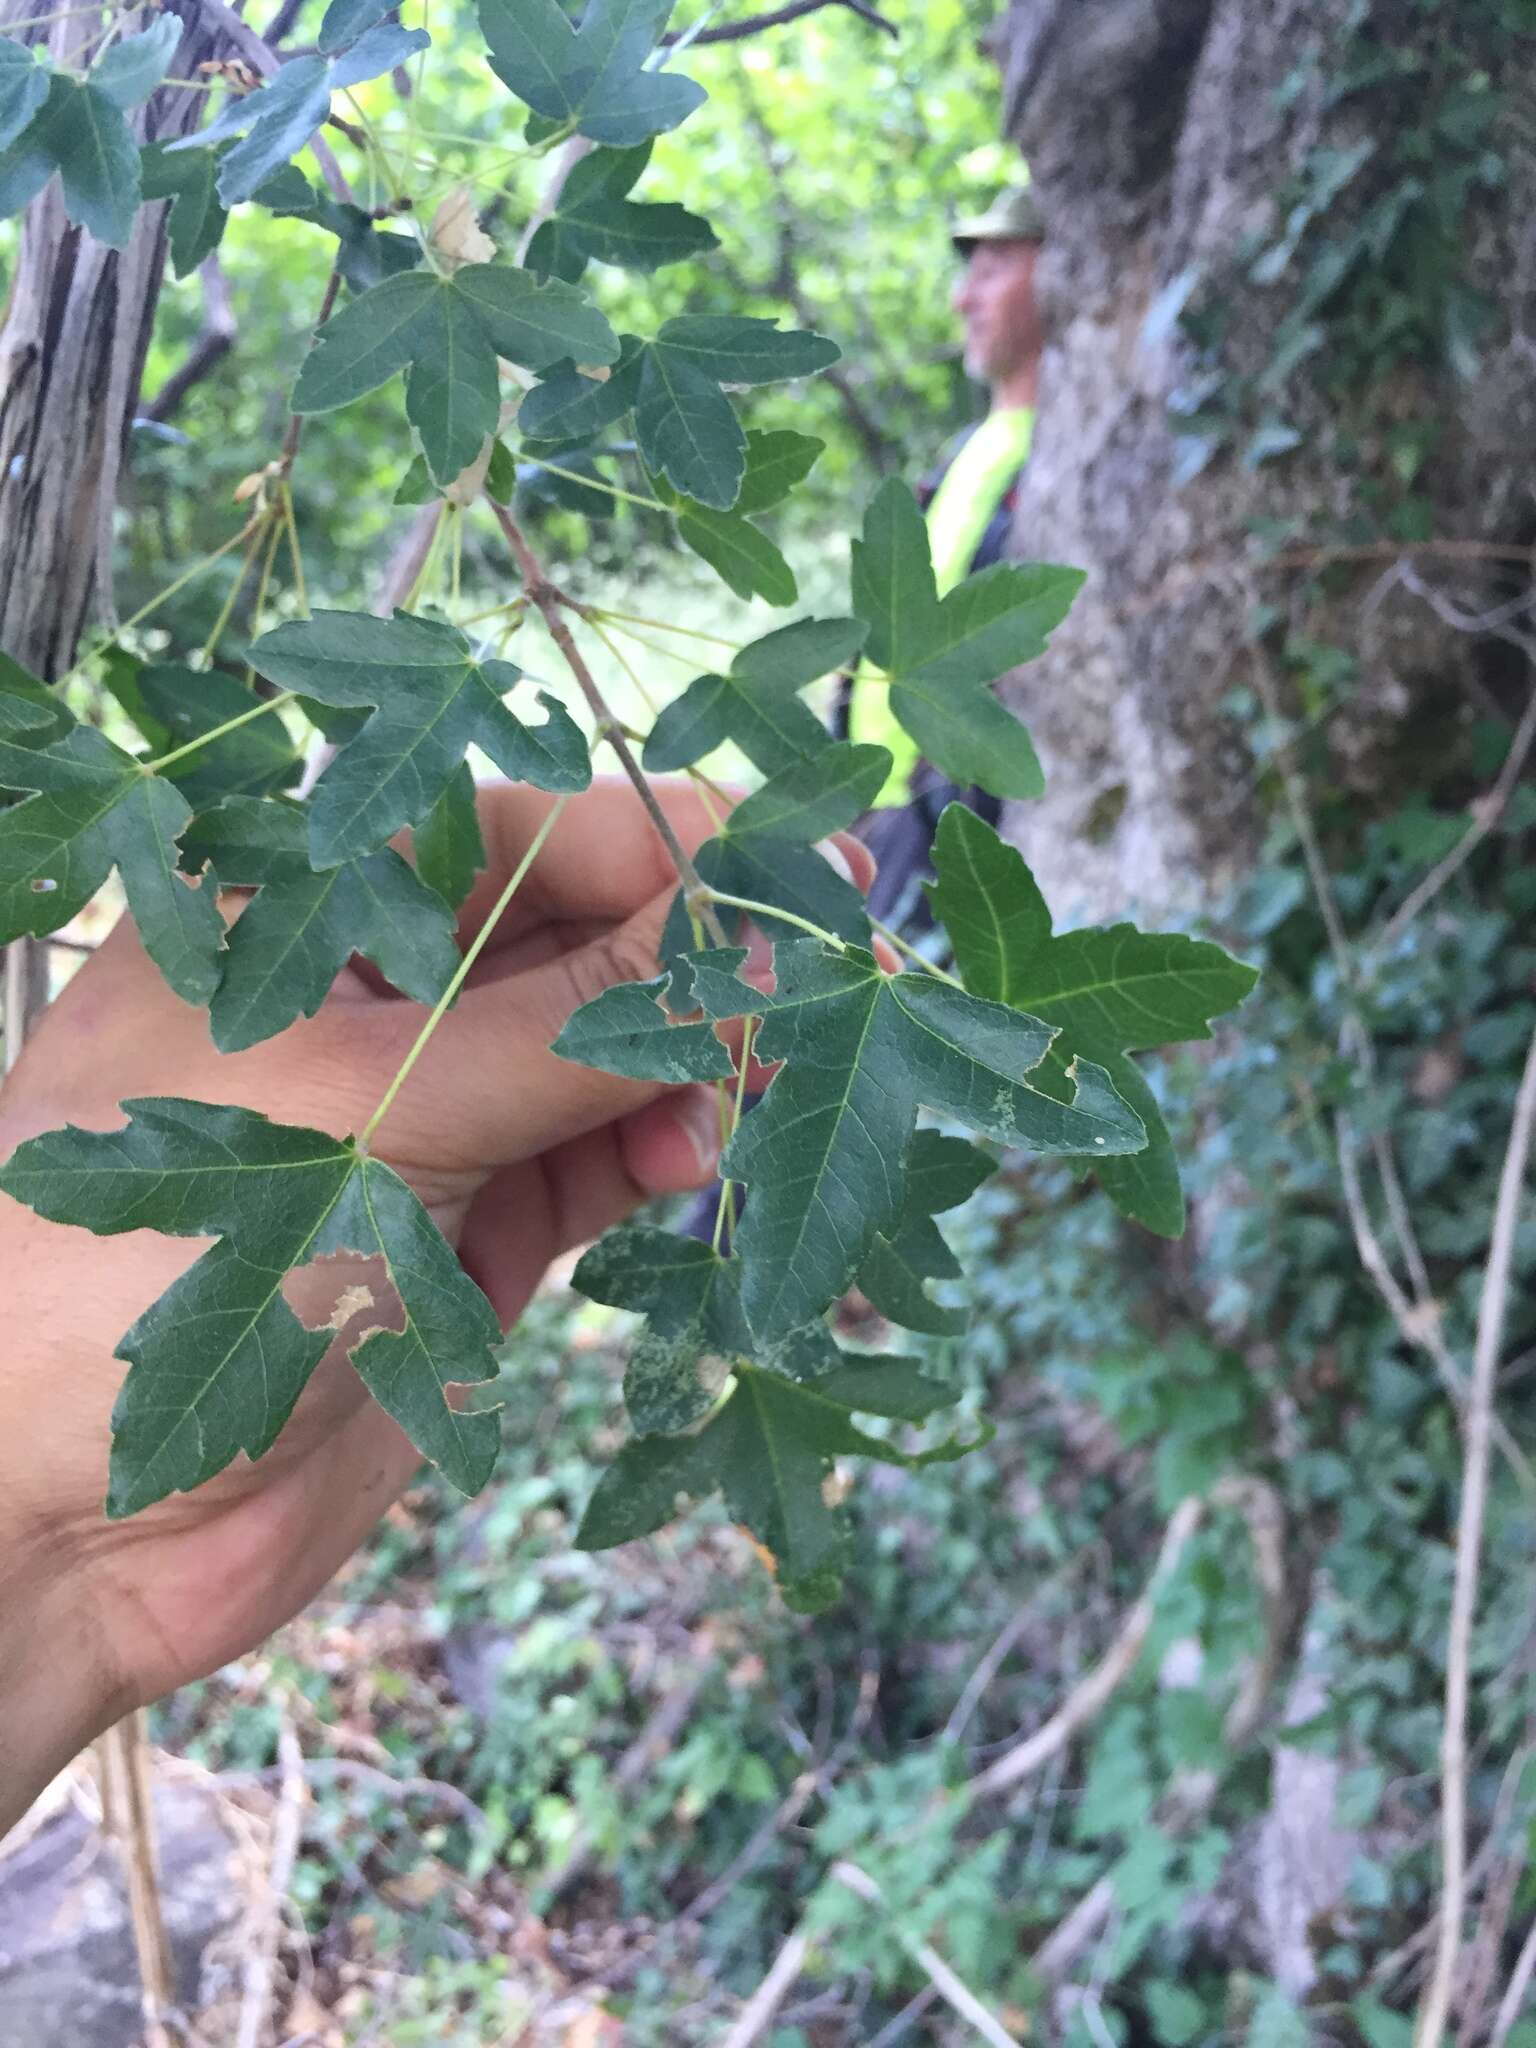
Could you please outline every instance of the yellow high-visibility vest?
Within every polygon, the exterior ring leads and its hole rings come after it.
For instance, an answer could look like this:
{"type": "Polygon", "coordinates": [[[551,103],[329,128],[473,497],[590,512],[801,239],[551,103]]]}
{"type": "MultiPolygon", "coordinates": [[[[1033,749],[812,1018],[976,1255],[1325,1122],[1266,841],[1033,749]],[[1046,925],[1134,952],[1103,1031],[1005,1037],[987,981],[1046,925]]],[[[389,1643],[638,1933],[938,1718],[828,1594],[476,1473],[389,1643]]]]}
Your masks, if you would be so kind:
{"type": "MultiPolygon", "coordinates": [[[[940,483],[928,510],[926,521],[937,588],[941,598],[964,578],[989,524],[1031,447],[1035,415],[1032,407],[996,409],[981,422],[960,449],[940,483]]],[[[878,808],[906,802],[910,779],[920,757],[918,747],[892,714],[885,678],[864,663],[854,677],[849,706],[849,734],[855,742],[885,745],[894,757],[892,771],[875,802],[878,808]]]]}

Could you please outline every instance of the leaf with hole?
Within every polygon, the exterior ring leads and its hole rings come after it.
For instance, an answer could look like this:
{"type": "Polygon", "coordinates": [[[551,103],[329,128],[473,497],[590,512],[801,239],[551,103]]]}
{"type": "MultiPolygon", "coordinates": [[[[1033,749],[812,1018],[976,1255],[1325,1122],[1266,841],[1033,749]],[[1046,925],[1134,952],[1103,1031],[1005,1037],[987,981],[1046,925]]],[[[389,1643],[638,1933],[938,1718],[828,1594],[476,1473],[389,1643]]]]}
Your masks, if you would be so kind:
{"type": "Polygon", "coordinates": [[[47,1219],[109,1235],[146,1227],[172,1235],[219,1239],[126,1331],[115,1352],[131,1366],[114,1411],[108,1513],[121,1517],[204,1483],[241,1455],[256,1459],[269,1450],[336,1332],[306,1327],[283,1298],[288,1273],[339,1251],[383,1259],[404,1327],[372,1329],[355,1342],[350,1361],[371,1393],[455,1487],[472,1494],[489,1478],[500,1438],[495,1413],[456,1411],[446,1401],[447,1386],[490,1379],[500,1331],[495,1314],[410,1188],[388,1166],[321,1132],[277,1124],[247,1109],[160,1098],[126,1101],[127,1126],[107,1133],[67,1127],[23,1143],[0,1171],[0,1189],[47,1219]]]}

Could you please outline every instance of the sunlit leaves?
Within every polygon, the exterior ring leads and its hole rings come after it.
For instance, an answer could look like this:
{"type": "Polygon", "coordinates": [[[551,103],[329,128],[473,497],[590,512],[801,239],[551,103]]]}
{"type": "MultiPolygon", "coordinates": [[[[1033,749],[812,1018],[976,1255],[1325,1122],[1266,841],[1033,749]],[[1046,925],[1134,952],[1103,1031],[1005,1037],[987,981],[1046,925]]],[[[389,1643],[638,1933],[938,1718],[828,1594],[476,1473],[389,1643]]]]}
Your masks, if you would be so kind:
{"type": "Polygon", "coordinates": [[[365,614],[321,611],[308,621],[287,623],[255,644],[250,657],[260,674],[327,706],[374,707],[373,714],[320,777],[310,803],[310,850],[315,866],[328,867],[377,849],[398,829],[426,818],[459,770],[469,747],[478,744],[510,778],[565,794],[587,786],[592,772],[585,738],[556,698],[540,692],[547,719],[537,726],[524,722],[503,702],[522,673],[510,663],[478,657],[463,634],[445,624],[399,613],[387,621],[365,614]]]}
{"type": "MultiPolygon", "coordinates": [[[[108,1235],[139,1228],[220,1240],[138,1319],[117,1347],[131,1368],[116,1407],[108,1511],[121,1517],[212,1478],[242,1452],[255,1458],[270,1448],[335,1332],[307,1329],[282,1296],[288,1272],[338,1251],[383,1258],[404,1327],[371,1329],[352,1350],[352,1363],[371,1392],[456,1488],[473,1493],[488,1479],[499,1437],[495,1414],[456,1412],[444,1397],[448,1385],[490,1378],[499,1330],[495,1315],[410,1189],[385,1165],[320,1132],[274,1124],[251,1111],[173,1099],[126,1101],[129,1124],[114,1132],[59,1129],[21,1145],[0,1173],[0,1189],[52,1220],[108,1235]]],[[[386,1298],[377,1322],[390,1319],[386,1298]]]]}
{"type": "Polygon", "coordinates": [[[548,123],[572,129],[599,143],[628,148],[676,127],[707,98],[703,88],[679,74],[642,68],[661,35],[672,0],[589,0],[578,28],[556,0],[480,0],[479,17],[492,68],[513,93],[548,123]]]}
{"type": "Polygon", "coordinates": [[[976,785],[999,797],[1026,798],[1041,794],[1045,782],[1028,733],[988,687],[1006,670],[1043,653],[1050,632],[1061,622],[1084,579],[1080,571],[1047,565],[999,564],[965,580],[940,600],[931,564],[926,526],[909,487],[893,478],[879,489],[866,512],[862,538],[853,544],[852,609],[870,625],[865,657],[890,678],[891,711],[929,759],[962,788],[976,785]]]}
{"type": "Polygon", "coordinates": [[[1097,1170],[1107,1192],[1124,1213],[1164,1236],[1180,1235],[1185,1212],[1173,1146],[1150,1090],[1127,1053],[1210,1036],[1209,1020],[1238,1005],[1253,988],[1258,974],[1216,945],[1177,934],[1144,934],[1127,924],[1053,935],[1050,913],[1022,856],[971,811],[954,804],[941,819],[935,854],[938,881],[931,891],[935,910],[945,923],[967,988],[1044,1020],[1060,1032],[1037,1085],[1061,1094],[1068,1060],[1080,1053],[1100,1063],[1148,1129],[1147,1149],[1133,1157],[1108,1159],[1097,1170]]]}

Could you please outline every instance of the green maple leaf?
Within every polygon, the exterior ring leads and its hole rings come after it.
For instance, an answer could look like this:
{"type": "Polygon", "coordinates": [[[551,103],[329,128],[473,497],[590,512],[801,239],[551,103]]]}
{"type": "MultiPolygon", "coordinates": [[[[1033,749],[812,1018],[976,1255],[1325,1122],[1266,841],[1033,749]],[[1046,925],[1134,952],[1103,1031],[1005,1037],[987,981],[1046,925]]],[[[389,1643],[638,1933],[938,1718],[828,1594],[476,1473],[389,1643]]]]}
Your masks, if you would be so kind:
{"type": "Polygon", "coordinates": [[[318,780],[310,802],[310,846],[315,867],[330,867],[381,847],[398,829],[426,818],[460,769],[470,745],[479,745],[510,778],[558,793],[584,789],[592,777],[587,741],[558,700],[541,691],[547,722],[537,727],[524,723],[502,701],[522,675],[512,663],[477,657],[462,633],[445,624],[400,613],[385,621],[368,614],[319,611],[308,621],[286,623],[254,644],[249,657],[259,673],[328,707],[377,707],[318,780]]]}
{"type": "Polygon", "coordinates": [[[644,746],[643,765],[657,774],[691,766],[727,743],[734,743],[761,773],[771,777],[815,755],[832,744],[824,725],[799,699],[800,691],[855,659],[868,630],[860,619],[804,620],[773,632],[739,652],[726,674],[703,674],[661,711],[644,746]]]}
{"type": "Polygon", "coordinates": [[[183,860],[207,860],[220,884],[259,888],[230,931],[220,984],[209,1007],[213,1042],[226,1053],[276,1035],[301,1016],[313,1016],[351,955],[361,953],[401,992],[422,1003],[436,1002],[460,964],[453,916],[446,904],[397,853],[386,849],[318,871],[309,866],[307,824],[301,808],[236,796],[199,818],[183,839],[183,860]]]}
{"type": "MultiPolygon", "coordinates": [[[[260,700],[233,677],[218,670],[196,671],[170,664],[143,665],[126,660],[109,666],[108,685],[153,748],[166,751],[178,748],[255,709],[260,700]]],[[[303,754],[277,715],[271,713],[212,740],[162,771],[197,809],[233,794],[263,795],[289,786],[302,772],[303,754]]]]}
{"type": "Polygon", "coordinates": [[[678,204],[636,202],[627,196],[647,166],[652,145],[647,141],[627,150],[596,149],[573,165],[558,193],[552,214],[537,228],[525,256],[527,267],[538,274],[577,283],[590,260],[646,273],[717,247],[717,237],[707,222],[678,204]]]}
{"type": "Polygon", "coordinates": [[[1085,579],[1081,571],[1047,565],[1001,563],[965,580],[939,599],[925,522],[909,487],[893,478],[879,489],[866,512],[862,539],[853,543],[852,610],[870,624],[865,657],[890,678],[891,710],[928,759],[960,786],[977,785],[998,797],[1027,798],[1041,794],[1045,782],[1028,733],[988,687],[1007,670],[1040,655],[1085,579]]]}
{"type": "Polygon", "coordinates": [[[499,357],[531,369],[545,369],[568,358],[599,365],[615,361],[620,345],[604,317],[572,286],[557,280],[542,283],[525,269],[476,263],[446,278],[422,269],[403,272],[361,294],[320,329],[294,389],[293,406],[303,416],[345,406],[406,370],[406,409],[435,482],[444,486],[479,456],[486,438],[496,431],[500,408],[499,357]]]}
{"type": "Polygon", "coordinates": [[[666,973],[653,981],[616,984],[577,1010],[554,1041],[552,1049],[564,1059],[611,1073],[678,1084],[732,1079],[735,1070],[729,1051],[716,1035],[713,1021],[674,1024],[662,1005],[671,979],[666,973]]]}
{"type": "Polygon", "coordinates": [[[578,28],[555,0],[480,0],[479,18],[492,69],[517,97],[548,123],[571,128],[597,142],[618,147],[631,147],[678,126],[708,97],[703,88],[683,76],[643,69],[671,12],[671,0],[590,0],[578,28]]]}
{"type": "Polygon", "coordinates": [[[776,840],[805,843],[818,841],[853,824],[873,803],[891,770],[891,754],[882,746],[831,741],[807,759],[790,763],[744,799],[729,815],[722,832],[732,840],[776,840]]]}
{"type": "Polygon", "coordinates": [[[0,811],[0,942],[56,931],[84,908],[116,868],[146,950],[174,992],[196,1005],[208,1002],[219,981],[223,928],[213,889],[190,887],[178,870],[175,843],[193,816],[181,792],[87,726],[75,726],[46,747],[27,744],[39,728],[0,740],[0,788],[35,793],[0,811]]]}
{"type": "MultiPolygon", "coordinates": [[[[783,1063],[755,1112],[740,1125],[721,1164],[726,1176],[748,1183],[751,1196],[736,1240],[746,1321],[759,1341],[774,1341],[818,1316],[851,1285],[877,1239],[898,1233],[907,1209],[907,1182],[918,1110],[923,1106],[996,1140],[1037,1152],[1102,1157],[1141,1150],[1146,1132],[1097,1066],[1075,1059],[1066,1071],[1076,1090],[1066,1103],[1036,1087],[1034,1077],[1056,1034],[1053,1027],[920,973],[885,974],[861,946],[835,951],[821,941],[797,939],[775,944],[776,990],[768,996],[738,980],[739,949],[690,955],[673,968],[672,1010],[701,1009],[708,1021],[753,1014],[762,1018],[752,1049],[765,1063],[783,1063]]],[[[624,1073],[667,1079],[664,1031],[647,1062],[633,1041],[625,1049],[624,1073]]],[[[578,1010],[566,1032],[581,1033],[584,1011],[578,1010]]],[[[697,1022],[669,1027],[697,1033],[697,1022]]]]}
{"type": "Polygon", "coordinates": [[[49,93],[50,74],[31,48],[7,38],[0,38],[0,150],[7,149],[28,127],[49,93]]]}
{"type": "Polygon", "coordinates": [[[732,1519],[745,1525],[776,1558],[786,1598],[794,1605],[822,1607],[833,1594],[846,1541],[836,1512],[826,1502],[824,1488],[834,1457],[853,1454],[908,1468],[961,1456],[975,1444],[952,1441],[923,1453],[908,1454],[858,1428],[852,1417],[861,1412],[915,1423],[956,1402],[957,1390],[926,1377],[909,1361],[895,1358],[847,1359],[835,1369],[802,1383],[739,1360],[734,1368],[735,1387],[697,1435],[643,1435],[624,1447],[595,1490],[577,1534],[578,1548],[604,1549],[653,1532],[676,1517],[680,1499],[701,1500],[720,1490],[732,1519]]]}
{"type": "Polygon", "coordinates": [[[169,146],[170,150],[205,148],[235,136],[243,138],[221,155],[217,176],[218,198],[227,207],[256,196],[263,183],[305,147],[329,114],[331,95],[397,68],[431,42],[425,32],[379,21],[341,54],[312,54],[287,60],[270,81],[249,94],[231,96],[204,130],[169,146]]]}
{"type": "Polygon", "coordinates": [[[418,875],[456,911],[471,892],[476,874],[485,866],[486,852],[480,828],[474,778],[467,763],[462,764],[413,833],[413,849],[418,875]]]}
{"type": "MultiPolygon", "coordinates": [[[[127,245],[140,199],[139,149],[121,106],[104,85],[88,80],[83,83],[39,72],[46,80],[46,95],[31,121],[0,154],[0,218],[22,212],[58,174],[66,216],[107,246],[120,249],[127,245]]],[[[12,90],[35,93],[36,88],[18,81],[12,90]]]]}
{"type": "Polygon", "coordinates": [[[705,510],[729,511],[736,505],[747,476],[749,441],[723,386],[768,384],[809,375],[839,359],[836,344],[807,330],[780,330],[773,321],[736,316],[683,316],[666,321],[651,341],[624,336],[618,362],[606,380],[598,383],[565,363],[520,403],[519,430],[534,441],[586,439],[633,411],[636,440],[647,469],[705,510]]]}
{"type": "Polygon", "coordinates": [[[794,603],[798,595],[797,579],[778,547],[745,515],[775,506],[809,470],[825,445],[818,440],[786,430],[747,433],[746,468],[734,509],[719,511],[675,491],[662,478],[651,478],[653,491],[677,516],[679,538],[713,569],[734,593],[747,600],[757,595],[776,607],[794,603]]]}
{"type": "Polygon", "coordinates": [[[927,1292],[926,1281],[959,1278],[962,1269],[933,1218],[965,1201],[996,1169],[996,1161],[978,1147],[930,1130],[917,1131],[907,1163],[906,1187],[902,1207],[890,1232],[878,1234],[856,1277],[859,1290],[886,1319],[906,1329],[933,1335],[957,1335],[966,1327],[966,1312],[936,1303],[927,1292]]]}
{"type": "Polygon", "coordinates": [[[109,1235],[140,1228],[218,1240],[125,1334],[116,1351],[131,1367],[115,1408],[108,1513],[122,1517],[213,1477],[242,1452],[255,1459],[269,1449],[336,1333],[306,1328],[282,1297],[287,1273],[336,1251],[383,1259],[404,1317],[403,1329],[373,1329],[352,1350],[352,1363],[373,1396],[458,1489],[474,1493],[490,1475],[500,1434],[494,1414],[455,1412],[444,1399],[447,1385],[489,1379],[500,1332],[494,1313],[409,1187],[384,1164],[323,1133],[276,1123],[245,1109],[168,1098],[126,1101],[127,1126],[115,1132],[58,1129],[21,1145],[0,1173],[0,1189],[50,1220],[109,1235]]]}
{"type": "Polygon", "coordinates": [[[263,182],[252,197],[279,218],[302,220],[337,238],[334,265],[350,289],[360,294],[404,271],[415,269],[425,261],[421,243],[412,235],[382,231],[371,213],[354,204],[335,200],[326,190],[311,183],[295,165],[286,165],[263,182]]]}
{"type": "Polygon", "coordinates": [[[929,886],[934,908],[946,927],[966,988],[1042,1019],[1061,1033],[1040,1075],[1039,1086],[1060,1094],[1068,1058],[1079,1053],[1099,1063],[1148,1129],[1147,1149],[1133,1158],[1107,1160],[1095,1170],[1118,1209],[1163,1236],[1178,1237],[1184,1228],[1184,1206],[1175,1153],[1154,1096],[1128,1053],[1211,1036],[1208,1021],[1241,1003],[1256,984],[1257,971],[1213,944],[1177,934],[1143,934],[1128,924],[1053,935],[1051,915],[1022,856],[965,806],[951,805],[941,819],[935,850],[936,883],[929,886]]]}
{"type": "Polygon", "coordinates": [[[169,199],[168,235],[173,272],[178,279],[190,275],[221,243],[229,215],[218,196],[219,155],[212,149],[202,148],[176,153],[167,143],[146,144],[140,152],[141,191],[145,202],[169,199]]]}
{"type": "Polygon", "coordinates": [[[624,1385],[625,1404],[634,1428],[643,1435],[684,1430],[706,1415],[718,1396],[733,1360],[750,1353],[750,1340],[741,1317],[733,1267],[703,1243],[652,1226],[626,1225],[611,1231],[583,1255],[572,1276],[572,1286],[592,1300],[638,1313],[647,1319],[630,1351],[624,1385]]]}

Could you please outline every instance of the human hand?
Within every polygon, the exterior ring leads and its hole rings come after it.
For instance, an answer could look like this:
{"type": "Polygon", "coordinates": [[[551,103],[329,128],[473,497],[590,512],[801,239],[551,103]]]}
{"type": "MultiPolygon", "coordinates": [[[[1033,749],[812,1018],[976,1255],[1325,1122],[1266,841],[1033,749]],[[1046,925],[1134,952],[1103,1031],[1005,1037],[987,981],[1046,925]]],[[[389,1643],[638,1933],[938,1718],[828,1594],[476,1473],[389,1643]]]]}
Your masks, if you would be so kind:
{"type": "MultiPolygon", "coordinates": [[[[103,1515],[112,1404],[125,1369],[112,1350],[129,1325],[200,1253],[202,1246],[143,1232],[103,1240],[47,1222],[0,1196],[0,1248],[12,1337],[0,1367],[0,1753],[21,1758],[32,1787],[119,1714],[248,1650],[317,1592],[410,1479],[420,1457],[350,1370],[344,1326],[272,1451],[120,1524],[103,1515]]],[[[560,1061],[547,1047],[573,1009],[615,981],[649,977],[676,878],[659,838],[627,784],[603,782],[566,807],[468,981],[380,1126],[371,1148],[409,1180],[507,1325],[515,1320],[553,1257],[593,1237],[648,1197],[709,1182],[720,1137],[713,1094],[626,1081],[560,1061]]],[[[409,1050],[424,1015],[359,965],[343,972],[317,1017],[241,1054],[217,1055],[204,1016],[169,992],[124,921],[49,1010],[0,1095],[0,1159],[24,1139],[68,1121],[101,1130],[122,1124],[121,1098],[165,1094],[250,1106],[277,1120],[346,1135],[364,1124],[409,1050]]],[[[553,801],[514,785],[481,792],[488,865],[463,913],[461,936],[473,936],[553,801]]],[[[322,1327],[359,1266],[331,1259],[297,1277],[291,1298],[309,1323],[322,1327]]],[[[680,839],[691,852],[713,828],[690,787],[656,785],[680,839]]],[[[868,856],[841,841],[857,879],[868,881],[868,856]]]]}

